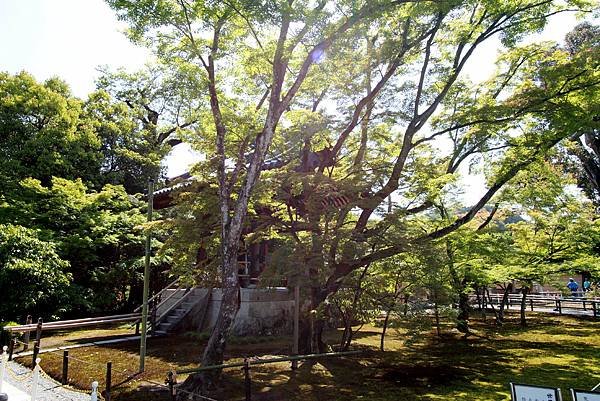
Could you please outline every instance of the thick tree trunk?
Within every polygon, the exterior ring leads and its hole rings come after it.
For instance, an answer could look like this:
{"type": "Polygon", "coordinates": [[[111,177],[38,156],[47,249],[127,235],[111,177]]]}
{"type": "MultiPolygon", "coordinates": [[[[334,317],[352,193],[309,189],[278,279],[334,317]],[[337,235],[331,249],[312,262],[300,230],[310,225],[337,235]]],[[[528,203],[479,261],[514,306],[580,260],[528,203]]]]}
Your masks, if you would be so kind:
{"type": "MultiPolygon", "coordinates": [[[[222,365],[227,340],[236,315],[239,309],[239,284],[237,276],[237,246],[227,252],[224,258],[226,265],[224,272],[222,294],[222,299],[217,320],[213,329],[202,358],[202,366],[222,365]]],[[[180,388],[182,390],[178,394],[178,400],[187,400],[189,393],[201,394],[207,390],[213,388],[220,378],[221,370],[217,369],[201,373],[193,374],[186,379],[180,388]]]]}
{"type": "MultiPolygon", "coordinates": [[[[458,306],[459,312],[457,318],[457,329],[466,335],[470,334],[469,326],[470,306],[468,302],[468,294],[464,293],[464,288],[461,288],[459,295],[458,306]]],[[[464,287],[464,281],[462,287],[464,287]]]]}
{"type": "MultiPolygon", "coordinates": [[[[316,318],[314,326],[314,342],[316,349],[319,353],[324,353],[328,351],[328,347],[323,338],[323,334],[325,327],[325,321],[321,318],[316,318]]],[[[348,338],[351,340],[351,336],[348,338]]]]}
{"type": "Polygon", "coordinates": [[[311,353],[312,336],[311,329],[311,324],[309,316],[308,318],[308,313],[304,313],[306,314],[301,314],[299,328],[299,338],[298,343],[299,354],[304,354],[311,353]]]}

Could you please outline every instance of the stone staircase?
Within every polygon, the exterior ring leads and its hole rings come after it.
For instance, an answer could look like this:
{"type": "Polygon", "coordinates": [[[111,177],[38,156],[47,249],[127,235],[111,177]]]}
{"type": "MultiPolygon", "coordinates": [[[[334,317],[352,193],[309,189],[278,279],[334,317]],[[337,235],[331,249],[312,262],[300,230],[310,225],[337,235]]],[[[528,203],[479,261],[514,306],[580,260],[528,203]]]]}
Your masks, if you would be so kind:
{"type": "Polygon", "coordinates": [[[202,288],[193,288],[191,289],[176,289],[179,293],[170,294],[169,302],[167,302],[158,309],[157,314],[157,325],[154,331],[154,335],[159,336],[163,336],[189,326],[186,322],[186,320],[198,321],[199,315],[202,322],[209,302],[210,291],[202,288]]]}

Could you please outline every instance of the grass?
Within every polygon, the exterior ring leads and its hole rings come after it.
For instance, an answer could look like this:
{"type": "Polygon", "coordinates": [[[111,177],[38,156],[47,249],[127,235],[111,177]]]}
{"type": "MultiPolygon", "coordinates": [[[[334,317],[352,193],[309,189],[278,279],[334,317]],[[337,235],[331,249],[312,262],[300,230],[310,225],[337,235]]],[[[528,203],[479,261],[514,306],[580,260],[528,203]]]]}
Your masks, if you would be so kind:
{"type": "MultiPolygon", "coordinates": [[[[423,333],[409,346],[404,344],[407,334],[404,328],[387,331],[386,352],[378,352],[380,328],[366,325],[356,336],[354,346],[365,351],[362,355],[344,358],[328,358],[302,363],[297,371],[291,372],[289,362],[252,367],[252,400],[300,400],[304,401],[363,400],[391,401],[415,399],[427,401],[445,400],[472,401],[509,400],[508,382],[513,382],[561,387],[564,401],[570,401],[569,387],[589,389],[600,381],[600,322],[568,317],[552,317],[532,314],[527,328],[519,328],[516,316],[502,327],[495,327],[491,321],[471,321],[476,336],[465,340],[450,329],[440,339],[432,332],[423,333]]],[[[181,335],[149,340],[145,374],[135,376],[139,361],[139,344],[135,342],[76,349],[71,350],[70,383],[78,388],[88,388],[91,381],[98,380],[104,389],[105,361],[113,361],[113,401],[150,401],[169,400],[168,395],[152,382],[163,383],[168,370],[196,367],[206,341],[205,336],[181,335]]],[[[233,340],[227,348],[226,361],[235,362],[251,356],[286,355],[290,350],[290,339],[285,337],[265,338],[247,337],[233,340]]],[[[236,368],[224,370],[224,387],[213,394],[218,400],[244,400],[243,372],[236,368]]],[[[43,354],[41,366],[50,375],[60,379],[62,353],[43,354]]],[[[328,332],[331,341],[339,339],[339,332],[328,332]]],[[[59,338],[48,338],[49,342],[60,342],[59,338]]]]}

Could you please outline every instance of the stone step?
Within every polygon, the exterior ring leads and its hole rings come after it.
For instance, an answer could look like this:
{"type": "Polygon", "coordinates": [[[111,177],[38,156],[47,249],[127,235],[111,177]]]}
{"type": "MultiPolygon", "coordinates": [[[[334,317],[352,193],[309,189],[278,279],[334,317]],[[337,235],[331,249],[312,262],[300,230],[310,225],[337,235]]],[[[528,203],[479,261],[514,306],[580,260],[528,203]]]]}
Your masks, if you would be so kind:
{"type": "Polygon", "coordinates": [[[160,323],[157,327],[157,330],[163,330],[168,331],[168,329],[172,326],[170,325],[172,324],[163,322],[164,323],[160,323]]]}

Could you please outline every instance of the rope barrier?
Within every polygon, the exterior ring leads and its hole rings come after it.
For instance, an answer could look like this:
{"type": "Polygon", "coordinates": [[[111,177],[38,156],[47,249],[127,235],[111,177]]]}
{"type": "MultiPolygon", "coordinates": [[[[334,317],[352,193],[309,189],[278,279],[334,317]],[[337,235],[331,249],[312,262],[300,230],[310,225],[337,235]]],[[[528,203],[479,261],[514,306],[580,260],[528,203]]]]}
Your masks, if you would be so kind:
{"type": "MultiPolygon", "coordinates": [[[[186,394],[191,395],[198,397],[199,397],[203,400],[208,401],[216,401],[218,400],[203,395],[198,393],[192,392],[186,390],[180,389],[176,387],[176,391],[182,392],[186,394]]],[[[143,381],[166,388],[166,389],[170,390],[168,385],[161,383],[148,379],[144,379],[143,381]]]]}
{"type": "Polygon", "coordinates": [[[192,392],[178,388],[176,386],[176,391],[180,392],[197,397],[199,397],[203,400],[210,401],[217,401],[217,400],[203,395],[198,393],[192,392]]]}
{"type": "Polygon", "coordinates": [[[19,382],[23,382],[27,380],[28,379],[27,374],[26,372],[22,373],[23,374],[18,374],[12,371],[12,369],[8,368],[10,369],[7,369],[8,374],[16,381],[19,382]],[[24,377],[19,377],[19,376],[23,376],[24,377]]]}
{"type": "MultiPolygon", "coordinates": [[[[44,371],[40,364],[40,360],[39,357],[36,361],[36,365],[32,372],[26,371],[22,373],[17,373],[8,367],[6,370],[13,381],[21,384],[22,388],[28,389],[31,394],[31,399],[34,401],[41,392],[51,392],[55,396],[66,401],[71,401],[74,399],[68,395],[61,394],[61,392],[55,390],[57,389],[64,389],[64,390],[89,396],[91,391],[87,390],[83,390],[72,387],[59,384],[54,378],[44,371]],[[43,377],[46,381],[40,381],[39,377],[43,377]],[[45,385],[48,383],[53,383],[49,386],[45,385]]],[[[96,392],[96,399],[102,401],[106,401],[100,392],[96,392]]]]}
{"type": "Polygon", "coordinates": [[[89,366],[101,365],[104,366],[104,364],[97,362],[91,362],[74,357],[69,355],[67,358],[76,361],[81,362],[89,366]]]}
{"type": "MultiPolygon", "coordinates": [[[[111,377],[116,377],[124,382],[127,382],[134,378],[137,374],[137,372],[119,371],[111,370],[111,377]]],[[[106,363],[104,362],[89,361],[69,355],[65,358],[75,361],[80,362],[88,366],[97,367],[101,366],[103,370],[106,366],[106,363]]],[[[47,350],[46,353],[50,353],[62,358],[64,357],[63,352],[66,350],[47,350]]],[[[72,387],[69,388],[73,391],[88,394],[90,390],[82,390],[72,387]]],[[[59,380],[53,378],[45,372],[42,373],[50,379],[53,380],[59,380]]],[[[102,394],[99,393],[99,399],[102,400],[102,394]]]]}
{"type": "MultiPolygon", "coordinates": [[[[77,393],[88,395],[90,395],[90,390],[84,390],[69,386],[62,385],[57,383],[55,387],[48,387],[40,386],[47,391],[52,391],[56,395],[63,399],[68,401],[72,401],[72,398],[66,396],[59,393],[60,392],[53,391],[56,388],[60,388],[71,391],[77,393]]],[[[40,374],[46,378],[50,382],[55,382],[55,379],[53,378],[40,367],[40,374]]],[[[101,393],[97,391],[97,398],[102,401],[105,401],[101,393]]]]}

